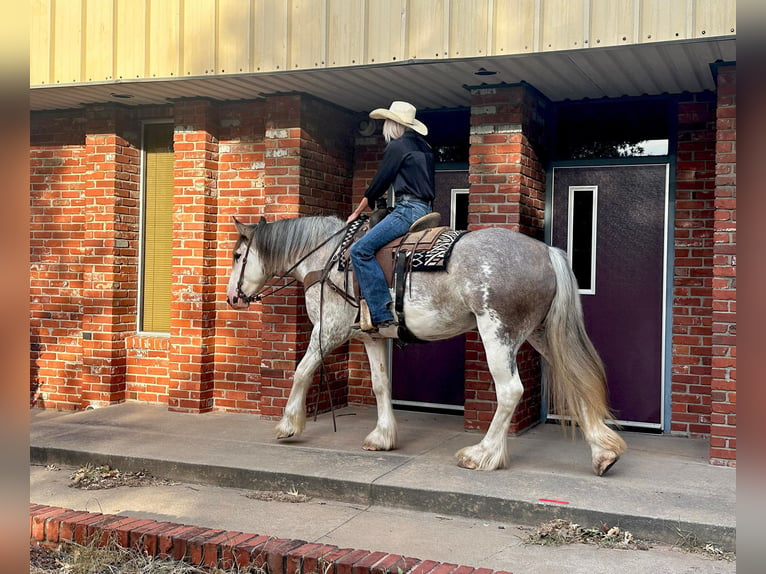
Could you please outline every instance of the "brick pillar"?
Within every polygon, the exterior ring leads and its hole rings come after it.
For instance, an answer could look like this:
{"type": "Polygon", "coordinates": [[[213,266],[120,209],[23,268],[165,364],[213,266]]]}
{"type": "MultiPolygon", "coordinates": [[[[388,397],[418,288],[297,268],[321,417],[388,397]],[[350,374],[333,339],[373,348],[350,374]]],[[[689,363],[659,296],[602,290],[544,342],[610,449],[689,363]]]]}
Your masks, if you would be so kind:
{"type": "Polygon", "coordinates": [[[213,409],[215,327],[215,275],[216,271],[215,244],[217,197],[217,182],[218,142],[215,132],[215,106],[207,100],[183,100],[175,103],[175,182],[173,204],[173,234],[172,257],[173,278],[171,299],[168,407],[171,411],[205,412],[213,409]]]}
{"type": "MultiPolygon", "coordinates": [[[[527,85],[474,89],[471,94],[471,124],[469,170],[469,230],[493,226],[506,227],[539,239],[543,238],[545,198],[545,173],[541,157],[546,99],[527,85]]],[[[467,333],[466,352],[465,428],[487,430],[496,407],[496,401],[491,377],[487,368],[485,353],[477,332],[467,333]]],[[[518,354],[517,361],[525,392],[510,425],[510,432],[518,432],[539,420],[541,401],[540,366],[539,355],[526,343],[518,354]]]]}
{"type": "Polygon", "coordinates": [[[718,69],[716,143],[715,214],[714,239],[713,293],[713,343],[711,395],[712,408],[711,419],[710,456],[711,464],[736,466],[736,67],[726,66],[718,69]]]}
{"type": "Polygon", "coordinates": [[[106,405],[123,401],[125,396],[126,355],[125,336],[135,330],[137,287],[137,269],[136,264],[140,151],[124,137],[122,121],[127,112],[118,106],[90,106],[86,109],[85,164],[85,200],[84,204],[85,224],[82,246],[83,285],[82,298],[82,405],[106,405]]]}
{"type": "Polygon", "coordinates": [[[677,160],[675,191],[674,251],[672,333],[671,433],[691,437],[708,437],[710,430],[710,372],[711,350],[713,239],[715,179],[715,94],[704,92],[686,96],[678,102],[677,160]]]}
{"type": "MultiPolygon", "coordinates": [[[[350,195],[353,149],[350,137],[351,115],[318,100],[300,95],[286,95],[268,98],[265,105],[264,214],[270,220],[308,215],[340,215],[350,211],[350,195]]],[[[266,299],[262,304],[261,415],[273,419],[281,416],[292,384],[294,373],[307,348],[312,328],[306,310],[302,287],[289,287],[266,299]]],[[[346,352],[342,350],[325,359],[327,384],[331,386],[336,407],[346,401],[346,352]]],[[[317,384],[312,387],[306,403],[310,412],[313,407],[317,384]]],[[[328,407],[327,388],[322,388],[323,403],[319,405],[320,411],[328,407]]]]}

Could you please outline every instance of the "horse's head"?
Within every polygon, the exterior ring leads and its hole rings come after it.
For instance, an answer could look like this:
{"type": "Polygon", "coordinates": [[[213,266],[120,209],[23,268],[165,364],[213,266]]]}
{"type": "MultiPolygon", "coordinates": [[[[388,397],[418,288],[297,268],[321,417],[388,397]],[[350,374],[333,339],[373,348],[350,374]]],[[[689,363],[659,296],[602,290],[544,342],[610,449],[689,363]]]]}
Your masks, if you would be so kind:
{"type": "Polygon", "coordinates": [[[246,225],[233,218],[239,236],[233,251],[233,265],[227,289],[227,303],[234,309],[248,308],[250,303],[269,278],[264,269],[257,250],[253,244],[257,234],[257,230],[260,225],[267,225],[266,220],[263,216],[258,224],[246,225]]]}

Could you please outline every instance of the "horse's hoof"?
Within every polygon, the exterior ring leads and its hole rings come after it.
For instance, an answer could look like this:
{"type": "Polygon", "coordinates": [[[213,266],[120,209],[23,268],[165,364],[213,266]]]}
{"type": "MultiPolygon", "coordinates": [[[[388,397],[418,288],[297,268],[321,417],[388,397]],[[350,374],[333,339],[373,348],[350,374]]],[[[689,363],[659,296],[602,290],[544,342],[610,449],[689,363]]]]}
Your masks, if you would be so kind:
{"type": "Polygon", "coordinates": [[[471,470],[475,470],[478,468],[475,462],[467,458],[462,456],[457,456],[457,463],[459,467],[464,468],[471,470]]]}
{"type": "Polygon", "coordinates": [[[608,472],[614,464],[618,461],[620,457],[615,455],[613,458],[606,458],[601,460],[593,466],[595,471],[598,476],[602,476],[608,472]]]}
{"type": "Polygon", "coordinates": [[[276,435],[276,439],[279,440],[293,437],[295,433],[293,432],[288,433],[290,434],[278,434],[276,435]]]}
{"type": "Polygon", "coordinates": [[[366,443],[362,445],[362,449],[366,451],[377,451],[386,450],[374,445],[366,443]]]}

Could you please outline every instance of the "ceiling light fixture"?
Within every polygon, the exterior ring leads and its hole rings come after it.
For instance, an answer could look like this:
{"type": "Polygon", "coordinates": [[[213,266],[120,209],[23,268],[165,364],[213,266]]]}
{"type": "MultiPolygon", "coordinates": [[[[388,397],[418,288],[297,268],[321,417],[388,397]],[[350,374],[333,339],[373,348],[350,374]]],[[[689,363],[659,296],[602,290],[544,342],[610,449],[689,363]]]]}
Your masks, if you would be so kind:
{"type": "Polygon", "coordinates": [[[483,67],[481,67],[473,74],[480,76],[485,76],[496,75],[497,73],[496,71],[488,70],[483,67]]]}

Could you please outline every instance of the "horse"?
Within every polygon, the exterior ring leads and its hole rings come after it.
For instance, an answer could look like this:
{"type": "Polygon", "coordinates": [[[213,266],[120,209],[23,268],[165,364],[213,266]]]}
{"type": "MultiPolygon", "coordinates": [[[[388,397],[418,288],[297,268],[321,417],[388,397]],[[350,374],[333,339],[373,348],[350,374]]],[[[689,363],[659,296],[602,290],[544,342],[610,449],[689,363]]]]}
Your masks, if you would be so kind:
{"type": "MultiPolygon", "coordinates": [[[[445,271],[411,273],[404,294],[404,314],[409,331],[422,341],[442,340],[478,328],[496,391],[497,407],[487,431],[480,442],[456,452],[457,466],[479,470],[509,468],[507,436],[511,419],[524,391],[516,362],[517,351],[526,339],[541,356],[555,411],[571,424],[579,426],[590,446],[593,471],[599,476],[607,472],[626,450],[625,441],[605,422],[613,418],[607,403],[605,368],[585,329],[577,282],[564,252],[531,237],[505,228],[485,228],[467,232],[454,246],[445,271]]],[[[338,287],[354,281],[334,264],[346,224],[335,216],[307,216],[268,222],[262,217],[259,223],[247,225],[233,218],[239,236],[233,249],[232,268],[227,290],[227,304],[234,309],[247,309],[252,301],[258,301],[272,277],[289,277],[303,284],[308,273],[320,271],[323,279],[305,286],[305,304],[313,326],[307,351],[298,364],[284,413],[274,430],[277,440],[299,435],[305,428],[307,394],[315,372],[325,355],[352,338],[363,341],[368,359],[377,409],[376,427],[364,438],[362,449],[383,452],[397,447],[397,428],[391,401],[386,339],[398,337],[396,327],[369,333],[352,328],[359,311],[351,292],[338,287]]]]}

